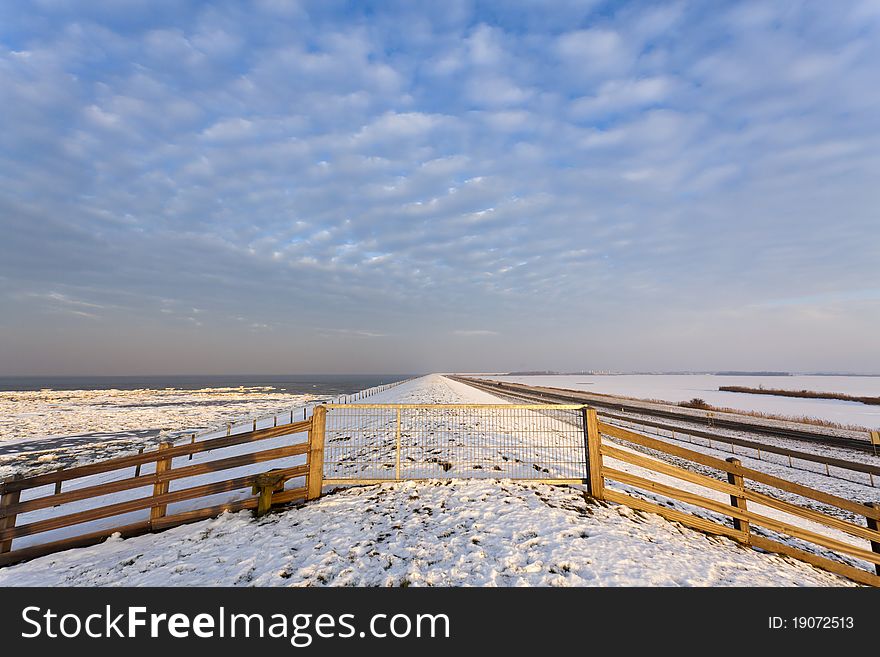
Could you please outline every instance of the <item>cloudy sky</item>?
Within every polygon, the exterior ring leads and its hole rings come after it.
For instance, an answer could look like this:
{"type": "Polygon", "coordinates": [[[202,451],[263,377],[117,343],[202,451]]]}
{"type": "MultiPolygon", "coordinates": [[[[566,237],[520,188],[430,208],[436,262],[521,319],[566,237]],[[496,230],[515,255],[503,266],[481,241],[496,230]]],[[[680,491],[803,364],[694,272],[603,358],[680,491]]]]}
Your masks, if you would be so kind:
{"type": "Polygon", "coordinates": [[[16,0],[0,3],[0,374],[269,373],[543,369],[683,370],[696,369],[880,370],[880,2],[706,2],[509,1],[505,2],[230,2],[16,0]]]}

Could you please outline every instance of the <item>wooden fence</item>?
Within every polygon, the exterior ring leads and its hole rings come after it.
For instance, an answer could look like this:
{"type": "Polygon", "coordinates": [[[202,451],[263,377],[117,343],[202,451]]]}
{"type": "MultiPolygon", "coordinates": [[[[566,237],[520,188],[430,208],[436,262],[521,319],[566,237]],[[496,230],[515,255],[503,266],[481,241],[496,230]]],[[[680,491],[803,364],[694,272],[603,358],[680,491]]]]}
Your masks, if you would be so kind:
{"type": "Polygon", "coordinates": [[[588,410],[589,490],[594,497],[658,515],[708,533],[725,536],[758,549],[790,556],[864,584],[880,587],[880,506],[873,503],[859,503],[745,467],[735,458],[723,460],[599,421],[595,410],[588,410]],[[615,481],[633,488],[707,510],[730,518],[731,525],[690,512],[666,507],[607,487],[605,480],[615,481]],[[747,480],[826,505],[865,519],[865,526],[750,488],[747,480]],[[676,483],[667,483],[607,465],[609,459],[660,475],[662,480],[674,479],[729,496],[729,502],[711,498],[681,487],[676,483]],[[726,476],[727,482],[625,448],[621,442],[633,445],[719,471],[726,476]],[[844,557],[840,561],[776,540],[773,534],[786,536],[844,557]],[[764,509],[771,509],[815,527],[815,531],[776,517],[769,517],[749,508],[749,502],[764,509]],[[853,561],[846,556],[873,565],[874,573],[853,561]],[[863,547],[848,537],[860,539],[863,547]]]}
{"type": "Polygon", "coordinates": [[[252,509],[264,514],[271,505],[319,497],[322,485],[324,408],[318,406],[310,419],[264,428],[249,431],[181,445],[161,444],[155,450],[30,477],[8,479],[0,484],[0,566],[71,548],[96,544],[115,533],[128,537],[165,529],[231,512],[252,509]],[[207,483],[170,490],[171,482],[245,467],[282,460],[287,462],[284,467],[218,480],[214,477],[207,483]],[[192,508],[168,515],[168,505],[206,498],[249,488],[254,496],[192,508]],[[187,466],[193,455],[206,454],[289,436],[280,446],[213,458],[187,466]],[[63,529],[64,537],[17,548],[15,544],[25,538],[63,529]],[[77,532],[78,528],[106,519],[116,519],[119,524],[105,523],[95,531],[77,532]],[[17,521],[22,515],[52,509],[41,518],[23,524],[17,521]],[[84,501],[86,509],[64,512],[64,506],[84,501]],[[301,457],[302,463],[290,466],[292,457],[301,457]],[[305,483],[291,488],[287,484],[298,479],[305,483]],[[148,495],[137,495],[138,489],[147,489],[148,495]],[[139,516],[132,522],[122,522],[132,515],[139,516]]]}
{"type": "MultiPolygon", "coordinates": [[[[658,515],[708,533],[725,536],[758,549],[787,555],[867,585],[880,586],[880,506],[846,499],[743,466],[736,458],[723,460],[600,421],[595,410],[581,407],[555,408],[535,405],[506,410],[540,414],[542,424],[523,426],[524,417],[512,415],[514,432],[496,421],[488,430],[482,423],[461,425],[462,414],[449,405],[438,405],[444,414],[412,415],[432,423],[428,433],[434,435],[438,418],[454,418],[461,436],[501,429],[506,437],[484,445],[504,461],[531,441],[534,455],[546,454],[572,470],[561,477],[550,470],[528,476],[550,483],[568,480],[574,473],[594,497],[658,515]],[[864,517],[866,526],[748,487],[749,481],[841,510],[848,518],[864,517]],[[606,486],[605,480],[706,510],[709,514],[669,507],[606,486]],[[721,472],[721,480],[638,452],[643,449],[721,472]],[[580,457],[570,457],[571,441],[579,441],[580,457]],[[805,545],[797,546],[778,540],[780,534],[805,545]],[[693,491],[694,486],[711,492],[707,495],[693,491]],[[823,555],[809,551],[809,546],[819,547],[823,555]]],[[[167,443],[151,451],[0,483],[0,566],[63,550],[96,544],[115,533],[127,538],[248,508],[264,514],[272,505],[319,498],[324,483],[358,483],[354,480],[325,479],[325,469],[338,466],[332,445],[325,459],[326,407],[318,405],[310,419],[175,446],[167,443]],[[248,468],[247,474],[171,490],[171,483],[237,468],[248,468]],[[272,439],[278,443],[265,450],[220,454],[216,452],[272,439]],[[209,498],[251,488],[250,496],[210,504],[209,498]],[[29,545],[16,546],[23,539],[61,530],[63,535],[55,540],[28,539],[29,545]],[[168,514],[168,506],[194,500],[193,507],[168,514]],[[253,465],[274,462],[282,467],[254,472],[253,465]],[[194,454],[220,457],[191,463],[194,454]],[[36,519],[18,522],[25,514],[36,514],[36,519]],[[88,524],[109,521],[89,530],[88,524]],[[148,494],[136,495],[138,489],[147,489],[148,494]]],[[[432,409],[432,405],[394,405],[395,420],[374,424],[369,437],[388,447],[377,458],[361,455],[356,443],[354,464],[364,460],[389,461],[393,479],[410,478],[400,462],[402,428],[400,410],[432,409]]],[[[442,457],[471,464],[472,476],[505,476],[505,470],[486,470],[483,453],[463,443],[442,457]]],[[[467,419],[478,409],[497,409],[496,405],[469,405],[467,419]]],[[[425,459],[425,464],[438,465],[448,473],[442,462],[425,459]]],[[[385,405],[372,405],[374,410],[385,410],[385,405]]]]}

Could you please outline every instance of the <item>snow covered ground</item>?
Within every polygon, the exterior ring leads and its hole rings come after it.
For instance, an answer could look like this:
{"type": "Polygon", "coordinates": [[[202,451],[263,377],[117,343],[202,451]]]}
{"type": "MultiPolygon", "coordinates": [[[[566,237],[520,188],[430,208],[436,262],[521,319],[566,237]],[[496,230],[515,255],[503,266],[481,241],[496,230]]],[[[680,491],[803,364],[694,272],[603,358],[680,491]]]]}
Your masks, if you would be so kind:
{"type": "MultiPolygon", "coordinates": [[[[501,480],[407,482],[338,490],[317,501],[255,520],[245,512],[129,540],[113,538],[98,546],[64,552],[0,570],[0,585],[325,585],[766,585],[846,585],[850,582],[795,560],[745,549],[726,539],[709,537],[648,514],[586,500],[581,486],[561,487],[501,480]]],[[[370,403],[504,403],[491,395],[434,374],[404,384],[366,400],[370,403]]]]}
{"type": "Polygon", "coordinates": [[[327,402],[350,402],[355,396],[367,398],[383,389],[381,385],[361,391],[356,395],[290,394],[269,386],[186,389],[131,389],[0,391],[0,479],[16,474],[30,475],[61,468],[67,468],[134,453],[140,449],[152,447],[162,441],[175,441],[196,435],[198,440],[223,435],[231,428],[233,433],[246,430],[255,420],[260,427],[272,426],[277,416],[279,423],[306,418],[315,404],[327,402]]]}
{"type": "Polygon", "coordinates": [[[743,386],[833,392],[864,396],[880,396],[880,377],[857,376],[732,376],[695,374],[691,375],[664,375],[610,375],[484,376],[496,380],[534,385],[574,389],[592,393],[626,396],[642,399],[661,400],[675,403],[700,398],[714,406],[766,413],[795,418],[810,417],[847,425],[851,424],[874,429],[880,427],[880,406],[837,400],[808,399],[718,391],[719,386],[743,386]]]}
{"type": "Polygon", "coordinates": [[[850,583],[800,562],[743,549],[727,539],[712,538],[622,506],[590,503],[574,488],[473,480],[469,481],[387,484],[353,488],[328,495],[317,502],[255,520],[245,512],[128,540],[111,539],[101,545],[54,555],[0,570],[0,586],[156,586],[352,586],[545,586],[597,585],[614,586],[839,586],[850,583]]]}
{"type": "Polygon", "coordinates": [[[69,467],[127,454],[186,433],[200,432],[213,427],[225,427],[227,423],[239,423],[277,413],[288,413],[295,408],[298,415],[313,396],[284,393],[265,387],[238,388],[103,390],[0,391],[0,478],[17,473],[33,474],[41,470],[69,467]]]}
{"type": "Polygon", "coordinates": [[[119,432],[149,429],[172,431],[191,431],[251,417],[258,417],[300,405],[313,397],[279,392],[267,387],[209,388],[191,390],[174,389],[5,391],[0,393],[0,442],[17,441],[53,436],[68,436],[110,431],[119,432]]]}

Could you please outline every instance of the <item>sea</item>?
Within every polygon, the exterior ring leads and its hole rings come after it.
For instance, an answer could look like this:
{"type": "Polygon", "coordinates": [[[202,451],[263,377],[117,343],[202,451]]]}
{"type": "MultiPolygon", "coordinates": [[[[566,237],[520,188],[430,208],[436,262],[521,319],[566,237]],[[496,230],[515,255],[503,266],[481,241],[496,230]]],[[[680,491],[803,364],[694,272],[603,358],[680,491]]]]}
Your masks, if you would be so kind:
{"type": "Polygon", "coordinates": [[[269,387],[278,392],[327,396],[349,394],[379,385],[389,384],[416,376],[412,374],[296,374],[292,375],[170,375],[122,376],[0,376],[0,391],[36,391],[45,389],[58,390],[134,390],[138,389],[161,390],[172,388],[182,390],[198,390],[209,388],[269,387]]]}

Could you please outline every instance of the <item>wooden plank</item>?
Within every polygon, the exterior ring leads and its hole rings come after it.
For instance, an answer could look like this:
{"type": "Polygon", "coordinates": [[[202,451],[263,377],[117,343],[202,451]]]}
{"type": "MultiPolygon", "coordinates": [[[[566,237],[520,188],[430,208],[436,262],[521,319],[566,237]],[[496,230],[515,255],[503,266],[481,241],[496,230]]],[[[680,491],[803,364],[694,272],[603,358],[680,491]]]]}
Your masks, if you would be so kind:
{"type": "Polygon", "coordinates": [[[712,467],[725,472],[730,471],[730,464],[721,459],[672,444],[608,424],[600,422],[599,427],[601,433],[611,437],[641,445],[645,447],[712,467]]]}
{"type": "MultiPolygon", "coordinates": [[[[720,459],[645,436],[600,422],[599,426],[601,433],[629,442],[635,443],[658,451],[689,460],[726,472],[732,472],[745,478],[793,493],[849,511],[855,515],[865,516],[865,506],[855,502],[770,475],[747,467],[730,464],[720,459]]],[[[880,520],[880,508],[869,509],[869,516],[880,520]]]]}
{"type": "Polygon", "coordinates": [[[857,547],[844,541],[810,531],[800,527],[755,513],[751,511],[747,514],[751,523],[784,534],[839,552],[853,556],[873,564],[880,564],[880,554],[876,554],[871,551],[857,547]]]}
{"type": "MultiPolygon", "coordinates": [[[[0,509],[3,513],[3,517],[0,517],[0,533],[14,528],[16,523],[16,514],[8,510],[17,505],[20,499],[21,491],[13,491],[0,495],[0,509]]],[[[4,540],[0,540],[0,554],[7,553],[12,550],[12,538],[4,540]]]]}
{"type": "Polygon", "coordinates": [[[750,501],[794,515],[816,523],[825,525],[869,541],[873,540],[880,541],[880,532],[872,532],[870,528],[866,528],[818,511],[804,507],[746,488],[743,495],[750,501]]]}
{"type": "MultiPolygon", "coordinates": [[[[678,489],[658,482],[606,467],[604,471],[604,476],[615,481],[658,493],[666,497],[697,506],[725,515],[729,515],[743,521],[748,521],[748,514],[717,500],[706,498],[696,494],[678,489]]],[[[737,530],[744,534],[744,530],[737,530]]]]}
{"type": "Polygon", "coordinates": [[[3,482],[1,490],[5,492],[28,489],[64,481],[157,461],[161,458],[175,458],[214,450],[291,434],[304,432],[309,429],[310,420],[263,429],[253,432],[242,433],[174,447],[165,454],[161,455],[156,451],[116,458],[45,474],[18,479],[10,479],[3,482]]]}
{"type": "Polygon", "coordinates": [[[733,494],[737,492],[736,488],[725,482],[697,473],[689,471],[661,460],[630,452],[621,449],[604,443],[601,447],[601,453],[612,458],[653,471],[673,477],[727,494],[733,494]]]}
{"type": "Polygon", "coordinates": [[[880,576],[874,575],[867,571],[801,550],[785,544],[754,534],[751,538],[752,547],[767,551],[786,555],[863,584],[877,587],[880,586],[880,576]]]}
{"type": "Polygon", "coordinates": [[[272,502],[273,505],[283,504],[299,500],[305,500],[309,490],[305,487],[300,487],[302,488],[291,489],[278,492],[273,495],[272,502]]]}
{"type": "MultiPolygon", "coordinates": [[[[878,532],[880,529],[880,523],[875,519],[866,516],[866,520],[868,529],[874,532],[878,532]]],[[[873,552],[880,554],[880,539],[875,539],[871,538],[871,548],[873,552]]],[[[868,502],[865,506],[872,508],[876,508],[878,505],[872,502],[868,502]]],[[[875,567],[876,574],[880,577],[880,564],[876,564],[875,567]]]]}
{"type": "MultiPolygon", "coordinates": [[[[728,515],[738,520],[751,523],[840,552],[861,558],[871,563],[880,563],[880,556],[842,541],[748,511],[689,493],[646,479],[618,471],[606,468],[605,473],[606,477],[631,485],[653,491],[673,499],[703,507],[716,512],[728,515]]],[[[749,535],[745,530],[734,528],[742,538],[742,542],[747,542],[749,535]]]]}
{"type": "Polygon", "coordinates": [[[107,529],[82,535],[20,549],[4,554],[0,554],[0,567],[50,554],[70,549],[91,546],[102,542],[111,535],[118,532],[125,538],[141,535],[150,532],[150,522],[147,520],[131,524],[111,529],[107,529]]]}
{"type": "Polygon", "coordinates": [[[706,476],[691,472],[663,462],[640,455],[635,455],[608,445],[602,445],[602,452],[610,457],[675,477],[731,495],[742,494],[746,499],[843,531],[867,540],[880,540],[880,534],[871,533],[870,530],[823,513],[780,500],[774,497],[745,488],[740,492],[734,487],[706,476]]]}
{"type": "Polygon", "coordinates": [[[606,500],[624,505],[639,510],[656,514],[668,519],[707,533],[726,536],[741,542],[745,541],[745,535],[732,528],[676,510],[667,508],[606,488],[604,492],[606,500]]]}
{"type": "MultiPolygon", "coordinates": [[[[0,540],[27,536],[130,512],[150,508],[158,504],[164,505],[244,488],[252,487],[256,474],[170,492],[158,497],[150,496],[104,506],[68,515],[42,520],[0,532],[0,540]]],[[[281,470],[288,478],[307,475],[308,466],[298,466],[292,468],[281,470]]]]}
{"type": "MultiPolygon", "coordinates": [[[[0,566],[3,566],[69,549],[83,547],[98,544],[114,533],[120,533],[124,539],[156,531],[160,531],[218,516],[225,512],[235,512],[256,508],[258,502],[254,497],[229,503],[163,517],[151,525],[150,521],[144,521],[116,528],[108,529],[26,548],[0,555],[0,566]]],[[[272,501],[273,505],[304,499],[307,492],[305,488],[297,488],[274,494],[272,501]]]]}
{"type": "Polygon", "coordinates": [[[864,506],[850,500],[817,490],[745,467],[739,467],[740,473],[746,478],[764,484],[845,510],[857,515],[867,517],[880,518],[880,508],[869,509],[867,514],[864,506]]]}
{"type": "Polygon", "coordinates": [[[307,482],[309,501],[320,497],[323,486],[324,451],[324,445],[327,409],[325,406],[318,406],[313,409],[312,422],[312,427],[309,434],[309,472],[307,482]]]}
{"type": "Polygon", "coordinates": [[[778,447],[755,441],[727,436],[683,426],[673,425],[647,420],[642,418],[636,419],[605,412],[602,412],[602,417],[647,427],[657,428],[675,433],[705,438],[710,442],[714,441],[780,455],[863,473],[880,475],[880,466],[819,455],[807,452],[778,447]]]}
{"type": "MultiPolygon", "coordinates": [[[[153,489],[153,498],[160,498],[169,491],[170,481],[157,479],[153,489]]],[[[160,476],[170,470],[171,471],[173,459],[169,458],[164,458],[156,461],[156,473],[160,476]]],[[[166,511],[166,504],[158,504],[150,508],[150,520],[153,522],[164,516],[166,511]]],[[[173,444],[169,442],[163,442],[157,447],[160,454],[168,451],[173,448],[173,444]]]]}
{"type": "Polygon", "coordinates": [[[604,480],[603,479],[603,461],[600,449],[601,445],[601,436],[599,430],[598,418],[595,409],[587,409],[586,414],[587,431],[588,439],[587,452],[589,467],[589,486],[590,494],[597,499],[603,499],[604,480]]]}
{"type": "MultiPolygon", "coordinates": [[[[287,457],[306,454],[308,450],[308,443],[299,443],[294,445],[270,449],[178,468],[161,473],[154,473],[73,490],[58,495],[31,499],[9,507],[5,513],[24,513],[81,500],[153,485],[161,481],[170,481],[287,457]]],[[[4,512],[0,509],[0,519],[4,512]]]]}
{"type": "MultiPolygon", "coordinates": [[[[747,511],[747,502],[744,496],[744,482],[742,476],[734,473],[728,472],[728,483],[732,485],[737,489],[737,494],[730,494],[730,502],[731,506],[743,511],[747,511]]],[[[749,537],[750,532],[750,526],[748,520],[744,520],[733,514],[733,525],[735,529],[742,531],[749,537]]],[[[742,465],[738,459],[732,457],[725,460],[730,463],[736,466],[742,465]]]]}

